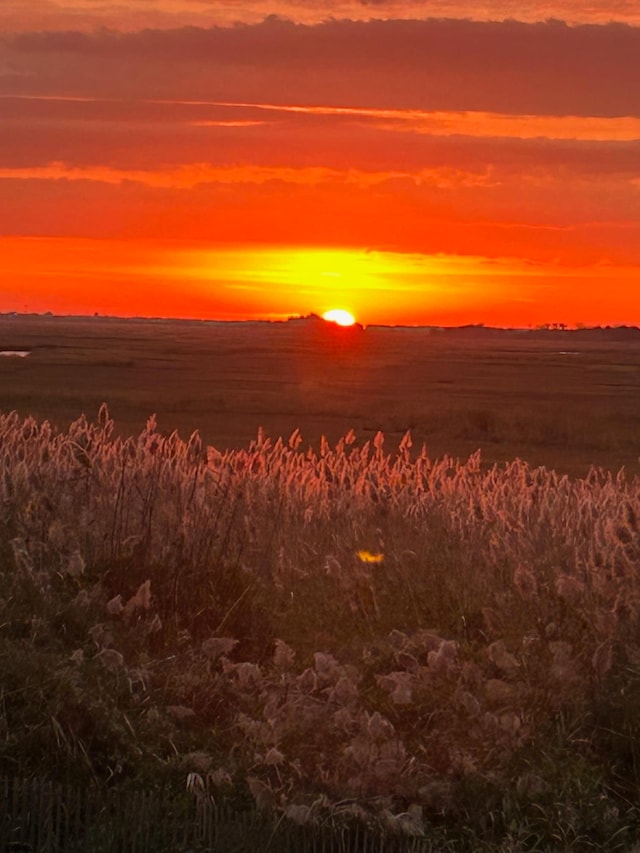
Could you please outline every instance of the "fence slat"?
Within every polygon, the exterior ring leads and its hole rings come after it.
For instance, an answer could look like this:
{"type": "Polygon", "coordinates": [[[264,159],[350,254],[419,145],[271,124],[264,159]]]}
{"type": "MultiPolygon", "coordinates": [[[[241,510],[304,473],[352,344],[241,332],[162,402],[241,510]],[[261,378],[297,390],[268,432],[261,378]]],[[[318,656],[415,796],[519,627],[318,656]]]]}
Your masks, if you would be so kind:
{"type": "MultiPolygon", "coordinates": [[[[6,808],[3,806],[2,811],[0,811],[0,851],[7,845],[7,828],[9,821],[9,815],[6,808]]],[[[3,804],[8,804],[9,798],[9,784],[7,779],[0,779],[0,794],[3,804]]]]}
{"type": "Polygon", "coordinates": [[[136,853],[183,853],[193,850],[209,853],[230,850],[247,853],[260,849],[277,853],[427,853],[432,848],[425,839],[386,836],[358,822],[348,826],[342,824],[298,825],[282,820],[272,821],[259,811],[235,811],[227,805],[204,799],[198,802],[166,789],[159,791],[110,791],[94,786],[83,788],[77,786],[54,784],[47,780],[0,777],[0,853],[136,853]]]}

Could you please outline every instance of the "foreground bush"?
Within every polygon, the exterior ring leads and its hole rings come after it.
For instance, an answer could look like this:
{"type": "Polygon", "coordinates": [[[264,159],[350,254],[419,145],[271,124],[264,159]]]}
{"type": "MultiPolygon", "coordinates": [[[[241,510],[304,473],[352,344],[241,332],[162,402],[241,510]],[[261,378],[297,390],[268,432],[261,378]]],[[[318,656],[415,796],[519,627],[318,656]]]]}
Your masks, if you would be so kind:
{"type": "Polygon", "coordinates": [[[636,827],[640,683],[640,483],[598,469],[578,481],[519,461],[485,470],[477,453],[466,462],[414,453],[408,434],[394,454],[385,453],[383,435],[359,447],[350,433],[335,446],[304,451],[299,434],[272,443],[262,435],[246,450],[222,452],[157,431],[153,418],[138,438],[117,439],[105,407],[93,425],[82,418],[63,433],[14,413],[0,417],[0,667],[3,674],[0,757],[4,771],[153,785],[186,778],[196,794],[277,811],[297,822],[358,817],[408,835],[466,825],[468,834],[525,846],[598,844],[627,849],[636,827]]]}

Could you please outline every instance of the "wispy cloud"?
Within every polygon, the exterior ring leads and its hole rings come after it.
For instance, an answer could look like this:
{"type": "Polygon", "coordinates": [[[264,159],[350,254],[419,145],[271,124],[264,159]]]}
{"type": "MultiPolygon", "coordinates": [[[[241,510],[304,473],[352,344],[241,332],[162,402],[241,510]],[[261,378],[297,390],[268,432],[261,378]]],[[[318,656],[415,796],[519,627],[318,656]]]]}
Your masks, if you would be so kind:
{"type": "Polygon", "coordinates": [[[392,181],[404,180],[417,184],[426,184],[438,187],[471,186],[489,186],[494,182],[488,173],[477,173],[443,168],[411,172],[399,170],[384,172],[371,172],[355,169],[344,171],[319,167],[296,168],[251,166],[217,167],[205,163],[184,165],[177,168],[159,170],[123,169],[101,166],[76,167],[58,161],[43,166],[7,168],[0,167],[0,178],[9,180],[86,181],[117,185],[127,182],[133,182],[151,187],[181,189],[190,189],[203,184],[263,184],[267,182],[280,182],[297,185],[316,185],[324,183],[337,183],[365,188],[374,187],[392,181]]]}
{"type": "Polygon", "coordinates": [[[433,136],[445,136],[458,135],[475,137],[529,139],[544,138],[553,139],[604,141],[640,141],[640,117],[632,116],[603,117],[599,116],[549,115],[491,113],[484,111],[429,111],[413,109],[388,109],[333,106],[317,106],[212,102],[213,106],[252,108],[270,112],[329,117],[344,117],[374,120],[384,129],[406,132],[416,132],[433,136]]]}

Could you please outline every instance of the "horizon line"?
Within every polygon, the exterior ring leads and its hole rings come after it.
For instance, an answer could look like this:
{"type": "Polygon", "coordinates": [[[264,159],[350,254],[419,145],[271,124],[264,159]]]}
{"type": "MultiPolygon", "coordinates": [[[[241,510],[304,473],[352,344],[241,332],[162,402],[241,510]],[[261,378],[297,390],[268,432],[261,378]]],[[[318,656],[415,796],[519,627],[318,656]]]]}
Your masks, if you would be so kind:
{"type": "MultiPolygon", "coordinates": [[[[337,324],[325,320],[321,315],[313,313],[305,314],[292,314],[277,319],[268,317],[252,318],[214,318],[103,314],[97,312],[93,314],[59,314],[52,311],[10,311],[0,311],[0,318],[28,318],[90,320],[110,320],[215,324],[264,324],[273,326],[284,325],[291,321],[317,319],[332,327],[337,324]]],[[[600,325],[576,324],[568,324],[561,321],[529,326],[497,326],[487,325],[482,321],[457,325],[396,323],[392,324],[375,323],[365,324],[356,320],[355,326],[364,330],[370,328],[385,329],[466,330],[473,329],[489,331],[520,332],[528,332],[561,331],[565,332],[632,329],[640,331],[640,325],[624,323],[600,325]]],[[[349,327],[344,327],[344,331],[348,333],[349,327]]]]}

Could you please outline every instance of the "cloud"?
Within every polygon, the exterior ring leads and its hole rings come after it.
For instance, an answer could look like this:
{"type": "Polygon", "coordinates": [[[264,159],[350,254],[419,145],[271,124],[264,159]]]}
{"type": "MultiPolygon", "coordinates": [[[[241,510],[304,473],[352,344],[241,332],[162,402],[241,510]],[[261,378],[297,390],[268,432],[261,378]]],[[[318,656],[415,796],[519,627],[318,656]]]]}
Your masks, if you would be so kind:
{"type": "MultiPolygon", "coordinates": [[[[603,117],[599,116],[585,116],[511,115],[481,111],[437,111],[315,106],[233,103],[213,103],[212,106],[239,107],[278,113],[318,117],[345,118],[373,121],[381,129],[420,133],[432,136],[471,136],[475,138],[557,139],[599,141],[640,141],[640,118],[628,116],[603,117]]],[[[194,122],[203,126],[207,122],[194,122]]]]}
{"type": "Polygon", "coordinates": [[[523,115],[640,116],[640,89],[631,83],[640,75],[640,29],[619,24],[570,26],[558,21],[530,24],[515,21],[479,22],[464,20],[392,21],[331,21],[312,27],[270,17],[260,24],[227,28],[186,28],[125,33],[111,32],[34,32],[5,37],[0,48],[0,63],[26,76],[0,80],[0,92],[7,94],[44,94],[210,100],[441,111],[477,111],[523,115]]]}
{"type": "Polygon", "coordinates": [[[206,103],[100,99],[34,98],[0,98],[4,132],[0,137],[0,166],[9,169],[41,167],[61,161],[69,168],[106,167],[110,169],[147,172],[174,170],[198,162],[210,169],[252,166],[262,168],[318,168],[326,170],[413,174],[428,171],[482,174],[491,169],[500,181],[534,172],[561,176],[569,180],[581,175],[593,180],[603,176],[625,180],[638,175],[638,143],[632,140],[640,123],[636,118],[517,116],[498,114],[346,109],[260,105],[232,106],[206,103]]]}
{"type": "Polygon", "coordinates": [[[447,168],[425,169],[412,172],[400,169],[385,172],[367,171],[355,168],[340,170],[321,167],[270,167],[253,165],[217,167],[207,163],[184,164],[175,168],[153,169],[120,169],[107,166],[72,166],[62,162],[53,162],[43,166],[27,167],[0,167],[0,181],[79,181],[113,185],[120,185],[128,182],[149,187],[188,190],[207,184],[234,185],[247,184],[257,186],[273,182],[303,186],[317,186],[323,184],[337,184],[341,186],[368,189],[402,183],[446,189],[465,187],[489,187],[498,184],[488,171],[478,172],[447,168]]]}
{"type": "MultiPolygon", "coordinates": [[[[374,18],[395,19],[462,18],[478,20],[495,20],[516,19],[528,22],[544,21],[554,17],[573,23],[604,23],[612,21],[640,24],[640,8],[635,0],[594,0],[586,4],[583,0],[270,0],[269,12],[299,23],[316,24],[331,19],[368,20],[374,18]]],[[[257,23],[265,17],[265,0],[226,0],[222,3],[211,0],[154,0],[153,5],[146,0],[130,0],[125,4],[105,1],[98,4],[89,0],[22,0],[0,9],[0,32],[34,29],[57,30],[73,29],[88,30],[105,27],[126,31],[148,28],[168,28],[182,25],[199,26],[230,26],[237,23],[257,23]]]]}

